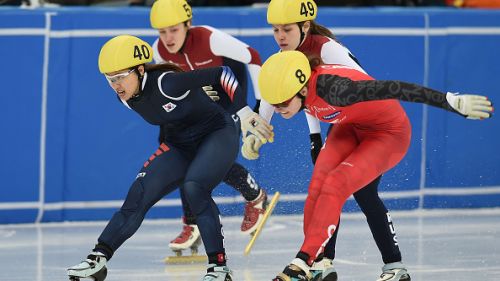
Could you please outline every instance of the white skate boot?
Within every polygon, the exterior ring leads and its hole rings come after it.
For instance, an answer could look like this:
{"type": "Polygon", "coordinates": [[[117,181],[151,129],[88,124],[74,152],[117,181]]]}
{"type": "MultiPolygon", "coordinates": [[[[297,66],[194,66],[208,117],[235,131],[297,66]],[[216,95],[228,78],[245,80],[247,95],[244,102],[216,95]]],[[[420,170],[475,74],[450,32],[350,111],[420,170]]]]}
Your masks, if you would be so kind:
{"type": "Polygon", "coordinates": [[[273,279],[273,281],[312,281],[312,275],[310,270],[311,268],[302,260],[296,257],[290,264],[285,267],[286,268],[273,279]]]}
{"type": "Polygon", "coordinates": [[[256,230],[259,224],[263,220],[267,205],[267,193],[262,188],[258,196],[255,200],[246,202],[243,221],[241,225],[241,231],[246,234],[253,234],[256,230]]]}
{"type": "Polygon", "coordinates": [[[383,273],[382,273],[380,277],[377,281],[411,281],[411,279],[404,264],[401,262],[394,262],[396,263],[391,263],[385,264],[382,268],[383,273]]]}
{"type": "Polygon", "coordinates": [[[321,261],[317,262],[314,263],[310,271],[312,275],[313,276],[312,281],[336,281],[338,280],[337,273],[333,265],[333,260],[327,258],[323,258],[321,261]]]}
{"type": "Polygon", "coordinates": [[[200,233],[198,228],[196,224],[190,225],[184,224],[181,233],[173,240],[169,243],[169,247],[175,252],[177,256],[182,256],[182,251],[191,248],[192,255],[196,255],[198,252],[198,248],[201,243],[201,238],[200,233]]]}
{"type": "Polygon", "coordinates": [[[99,252],[91,252],[87,257],[87,259],[76,265],[68,268],[67,273],[71,281],[78,281],[82,278],[91,278],[97,281],[102,281],[106,278],[107,274],[106,262],[107,262],[105,255],[99,252]]]}
{"type": "Polygon", "coordinates": [[[207,271],[207,274],[203,277],[202,281],[232,281],[232,271],[226,266],[217,266],[214,264],[209,264],[207,271]]]}

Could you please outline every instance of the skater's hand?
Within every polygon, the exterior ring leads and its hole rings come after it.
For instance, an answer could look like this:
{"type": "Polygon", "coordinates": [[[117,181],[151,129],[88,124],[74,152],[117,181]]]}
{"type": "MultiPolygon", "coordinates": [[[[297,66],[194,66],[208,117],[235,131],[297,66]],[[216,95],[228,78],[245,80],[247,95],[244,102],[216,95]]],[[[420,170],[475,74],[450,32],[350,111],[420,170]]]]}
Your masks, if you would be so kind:
{"type": "Polygon", "coordinates": [[[203,86],[202,88],[209,97],[215,102],[216,102],[221,99],[220,98],[217,91],[213,90],[213,87],[209,85],[210,86],[203,86]]]}
{"type": "Polygon", "coordinates": [[[237,113],[241,120],[242,135],[245,139],[247,132],[249,132],[254,135],[264,144],[269,141],[270,142],[274,142],[274,136],[273,127],[265,120],[261,116],[254,112],[247,106],[243,107],[245,108],[240,109],[237,113]]]}
{"type": "Polygon", "coordinates": [[[493,111],[492,103],[488,99],[487,97],[479,95],[468,95],[470,94],[459,95],[455,93],[447,93],[446,98],[451,107],[464,116],[469,119],[478,119],[482,120],[483,119],[490,118],[493,111]]]}
{"type": "Polygon", "coordinates": [[[259,151],[260,147],[264,144],[259,140],[259,138],[252,134],[247,135],[249,136],[243,137],[243,144],[241,150],[243,157],[249,160],[256,160],[259,156],[259,151]]]}

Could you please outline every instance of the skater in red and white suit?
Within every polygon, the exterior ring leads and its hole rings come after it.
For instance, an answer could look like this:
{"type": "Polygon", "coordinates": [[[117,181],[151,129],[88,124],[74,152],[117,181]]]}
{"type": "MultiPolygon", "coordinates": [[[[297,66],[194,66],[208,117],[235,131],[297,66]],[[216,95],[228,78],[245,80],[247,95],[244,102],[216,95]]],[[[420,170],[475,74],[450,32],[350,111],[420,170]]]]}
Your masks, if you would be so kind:
{"type": "MultiPolygon", "coordinates": [[[[339,42],[328,28],[319,24],[315,20],[319,11],[313,0],[272,0],[268,6],[267,15],[267,22],[272,25],[274,38],[281,51],[298,50],[307,56],[318,57],[326,64],[339,64],[348,66],[361,72],[366,73],[350,50],[339,42]]],[[[402,262],[402,255],[393,222],[388,210],[378,193],[378,187],[383,175],[381,175],[353,194],[354,199],[365,216],[375,242],[380,252],[383,263],[382,273],[376,281],[411,281],[406,265],[402,262]]],[[[337,273],[334,265],[336,242],[339,231],[337,230],[325,247],[324,255],[316,260],[313,266],[312,275],[320,278],[324,281],[337,281],[337,273]]],[[[306,117],[310,132],[311,148],[311,156],[314,164],[323,145],[321,134],[320,121],[306,111],[306,117]]],[[[340,224],[336,224],[338,229],[340,224]]]]}
{"type": "MultiPolygon", "coordinates": [[[[473,95],[458,95],[451,93],[444,93],[414,84],[397,81],[376,81],[367,74],[346,66],[338,65],[322,65],[321,59],[313,58],[310,65],[305,55],[297,51],[288,51],[273,55],[264,63],[259,78],[259,86],[263,99],[274,106],[276,112],[286,119],[292,118],[302,108],[320,120],[334,125],[316,162],[310,184],[304,210],[304,228],[305,238],[301,248],[296,257],[275,280],[311,280],[310,268],[317,256],[321,254],[327,242],[336,230],[343,204],[349,196],[397,164],[404,156],[410,143],[411,133],[410,123],[398,100],[423,103],[442,108],[471,119],[488,119],[493,109],[486,97],[473,95]]],[[[257,153],[261,145],[257,137],[244,142],[243,150],[257,153]]]]}
{"type": "MultiPolygon", "coordinates": [[[[224,32],[209,26],[192,26],[192,10],[189,4],[184,0],[157,0],[151,8],[150,16],[151,26],[158,30],[159,36],[153,44],[153,58],[156,63],[173,63],[186,72],[201,69],[212,67],[229,66],[235,75],[243,91],[244,99],[247,99],[248,84],[247,73],[253,85],[255,98],[260,102],[260,95],[258,91],[257,80],[261,65],[261,60],[257,51],[241,41],[224,32]]],[[[264,216],[267,199],[267,193],[259,185],[246,168],[240,164],[235,162],[225,178],[224,182],[239,192],[246,201],[243,221],[241,225],[241,232],[248,234],[253,233],[264,216]]],[[[170,242],[169,246],[174,250],[187,249],[199,241],[200,235],[196,222],[196,218],[186,202],[184,193],[181,189],[181,198],[183,210],[183,219],[184,225],[180,234],[170,242]]],[[[206,85],[205,91],[213,100],[224,107],[232,103],[226,95],[217,94],[224,91],[219,85],[206,85]]],[[[159,141],[162,142],[167,129],[161,126],[159,141]]],[[[263,106],[271,109],[272,116],[272,109],[268,104],[263,106]]],[[[265,118],[270,121],[270,116],[265,118]]]]}

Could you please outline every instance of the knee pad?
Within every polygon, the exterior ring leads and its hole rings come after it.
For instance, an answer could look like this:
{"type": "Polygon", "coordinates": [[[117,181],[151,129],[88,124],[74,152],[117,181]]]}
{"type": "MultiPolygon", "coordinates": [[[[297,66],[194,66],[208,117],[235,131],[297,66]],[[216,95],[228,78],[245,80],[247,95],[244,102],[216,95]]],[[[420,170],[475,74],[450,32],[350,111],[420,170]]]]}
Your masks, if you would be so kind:
{"type": "Polygon", "coordinates": [[[210,192],[202,185],[196,182],[192,181],[186,181],[182,187],[185,196],[191,210],[195,215],[199,215],[201,213],[210,206],[210,192]]]}

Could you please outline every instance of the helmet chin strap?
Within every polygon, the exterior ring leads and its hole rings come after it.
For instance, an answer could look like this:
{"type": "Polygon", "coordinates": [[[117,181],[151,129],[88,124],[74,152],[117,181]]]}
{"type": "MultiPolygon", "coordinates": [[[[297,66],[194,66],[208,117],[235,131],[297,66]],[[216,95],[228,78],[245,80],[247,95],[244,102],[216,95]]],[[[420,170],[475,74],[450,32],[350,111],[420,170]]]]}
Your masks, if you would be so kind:
{"type": "Polygon", "coordinates": [[[298,46],[294,49],[296,49],[302,44],[306,36],[306,34],[303,30],[302,28],[304,24],[304,22],[300,22],[296,24],[298,25],[300,32],[300,38],[298,46]]]}
{"type": "Polygon", "coordinates": [[[140,96],[142,93],[142,85],[144,77],[145,76],[141,74],[138,68],[140,66],[135,66],[134,68],[134,72],[137,74],[139,82],[139,88],[137,93],[132,96],[132,98],[136,98],[140,96]]]}
{"type": "Polygon", "coordinates": [[[305,108],[306,110],[305,101],[306,97],[299,93],[297,95],[301,101],[301,106],[299,110],[300,111],[304,110],[305,108]]]}

